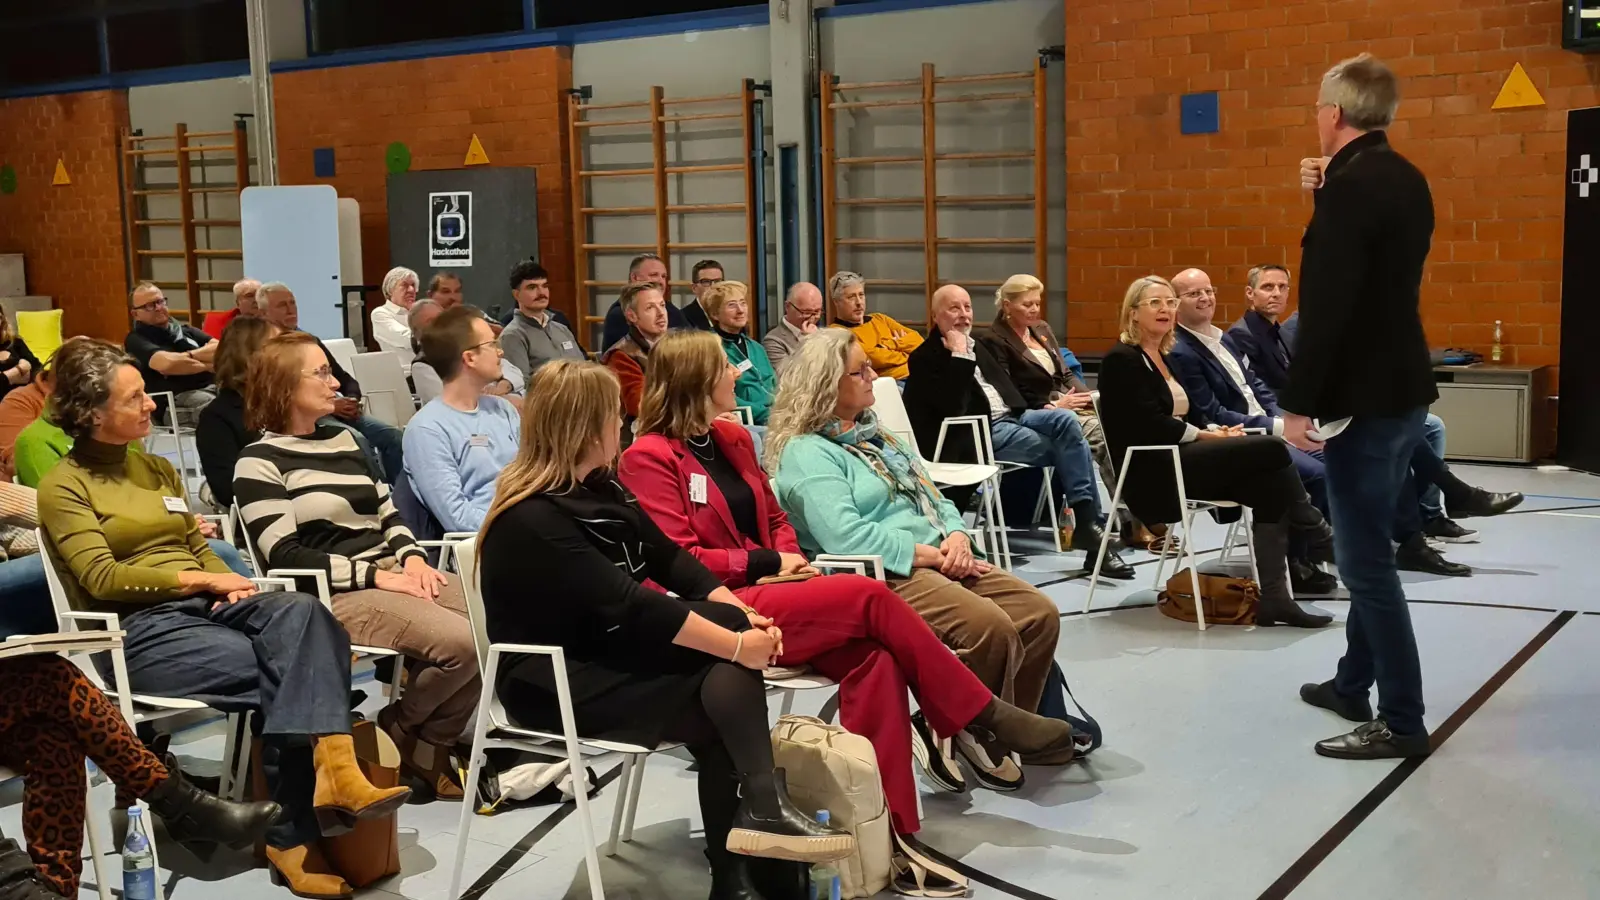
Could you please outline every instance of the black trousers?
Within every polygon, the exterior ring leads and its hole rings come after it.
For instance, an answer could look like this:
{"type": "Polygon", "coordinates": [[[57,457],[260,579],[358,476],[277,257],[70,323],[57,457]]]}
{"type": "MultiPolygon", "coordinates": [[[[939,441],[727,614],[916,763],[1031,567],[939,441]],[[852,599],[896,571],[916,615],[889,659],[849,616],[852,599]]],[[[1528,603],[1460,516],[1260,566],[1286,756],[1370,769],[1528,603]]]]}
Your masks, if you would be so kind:
{"type": "Polygon", "coordinates": [[[1268,435],[1248,435],[1222,440],[1199,440],[1178,445],[1187,496],[1195,500],[1225,500],[1249,507],[1257,520],[1270,523],[1283,521],[1291,506],[1307,497],[1285,440],[1268,435]]]}

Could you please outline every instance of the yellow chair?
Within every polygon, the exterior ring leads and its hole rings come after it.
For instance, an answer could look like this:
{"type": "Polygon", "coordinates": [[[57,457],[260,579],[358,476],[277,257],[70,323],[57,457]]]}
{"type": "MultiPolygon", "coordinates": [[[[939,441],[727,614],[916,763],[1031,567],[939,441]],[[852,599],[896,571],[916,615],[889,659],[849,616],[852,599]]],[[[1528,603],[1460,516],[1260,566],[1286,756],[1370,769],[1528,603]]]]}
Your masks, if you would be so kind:
{"type": "Polygon", "coordinates": [[[37,311],[19,310],[14,313],[18,333],[41,362],[48,363],[63,342],[62,318],[63,310],[37,311]]]}

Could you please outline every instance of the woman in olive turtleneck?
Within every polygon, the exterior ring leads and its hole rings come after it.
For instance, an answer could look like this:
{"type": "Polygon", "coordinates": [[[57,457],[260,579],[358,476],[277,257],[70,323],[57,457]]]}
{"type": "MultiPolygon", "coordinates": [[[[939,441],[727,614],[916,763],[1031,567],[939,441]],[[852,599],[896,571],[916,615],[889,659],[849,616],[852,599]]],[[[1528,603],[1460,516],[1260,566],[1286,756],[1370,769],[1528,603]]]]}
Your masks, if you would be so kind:
{"type": "Polygon", "coordinates": [[[776,374],[761,343],[746,334],[750,313],[747,285],[736,281],[723,281],[711,286],[699,300],[722,342],[724,351],[732,365],[738,369],[739,375],[735,387],[737,405],[750,408],[754,424],[766,426],[769,410],[778,385],[776,374]]]}

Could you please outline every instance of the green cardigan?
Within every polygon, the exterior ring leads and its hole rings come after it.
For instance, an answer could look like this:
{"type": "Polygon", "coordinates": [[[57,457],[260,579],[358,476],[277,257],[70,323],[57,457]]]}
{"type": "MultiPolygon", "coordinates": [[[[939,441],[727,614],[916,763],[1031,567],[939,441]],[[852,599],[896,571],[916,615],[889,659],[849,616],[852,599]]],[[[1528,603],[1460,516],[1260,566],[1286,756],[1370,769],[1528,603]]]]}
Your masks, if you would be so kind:
{"type": "Polygon", "coordinates": [[[770,408],[778,386],[776,375],[765,350],[759,341],[742,334],[733,339],[718,330],[729,362],[742,369],[734,387],[738,405],[751,408],[754,425],[767,425],[770,408]]]}
{"type": "MultiPolygon", "coordinates": [[[[45,416],[41,416],[19,433],[15,444],[14,455],[17,482],[38,489],[44,477],[58,462],[69,454],[73,445],[73,440],[45,416]]],[[[141,443],[135,442],[130,445],[133,450],[142,452],[141,443]]]]}
{"type": "Polygon", "coordinates": [[[812,556],[818,553],[881,556],[887,571],[902,578],[911,575],[915,544],[938,547],[946,534],[967,529],[954,505],[942,497],[938,507],[944,527],[943,534],[922,514],[914,501],[897,493],[865,463],[834,442],[816,434],[792,437],[783,449],[775,479],[777,496],[805,551],[812,556]]]}

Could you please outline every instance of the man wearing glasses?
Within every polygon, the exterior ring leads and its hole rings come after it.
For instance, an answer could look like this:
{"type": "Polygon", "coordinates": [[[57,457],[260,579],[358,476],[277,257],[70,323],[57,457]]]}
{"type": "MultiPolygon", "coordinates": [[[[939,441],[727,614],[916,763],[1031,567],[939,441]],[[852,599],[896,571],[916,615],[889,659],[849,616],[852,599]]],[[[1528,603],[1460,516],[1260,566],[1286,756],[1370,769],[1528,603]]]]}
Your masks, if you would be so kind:
{"type": "MultiPolygon", "coordinates": [[[[137,362],[148,393],[172,392],[179,418],[193,422],[199,411],[216,398],[213,364],[217,341],[200,329],[180,323],[171,316],[167,300],[160,287],[146,280],[135,286],[129,299],[135,324],[125,340],[125,349],[137,362]]],[[[158,398],[157,416],[163,418],[173,414],[165,408],[165,398],[158,398]]]]}
{"type": "Polygon", "coordinates": [[[695,298],[694,302],[682,308],[681,312],[688,326],[700,330],[712,331],[713,327],[701,303],[701,299],[709,288],[725,278],[723,266],[716,260],[706,259],[695,263],[691,270],[691,288],[695,298]]]}
{"type": "Polygon", "coordinates": [[[823,298],[821,290],[814,284],[802,282],[792,286],[787,293],[781,321],[762,338],[762,345],[775,372],[780,376],[789,357],[798,351],[802,341],[816,332],[818,322],[823,310],[823,298]]]}

